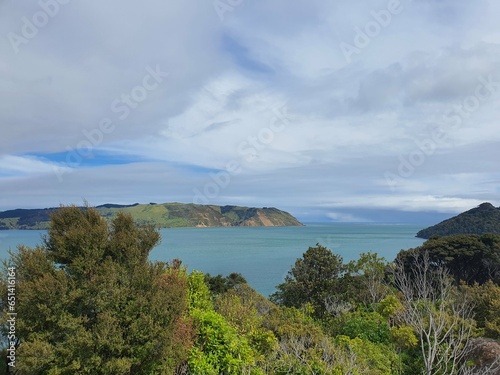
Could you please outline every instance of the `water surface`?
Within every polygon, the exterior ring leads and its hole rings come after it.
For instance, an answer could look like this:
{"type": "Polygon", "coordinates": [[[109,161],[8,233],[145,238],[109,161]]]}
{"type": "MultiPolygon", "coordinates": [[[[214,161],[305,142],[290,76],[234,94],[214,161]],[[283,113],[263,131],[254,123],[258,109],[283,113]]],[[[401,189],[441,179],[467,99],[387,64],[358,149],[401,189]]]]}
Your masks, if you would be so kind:
{"type": "MultiPolygon", "coordinates": [[[[413,237],[422,227],[418,225],[330,223],[308,224],[303,227],[241,227],[219,228],[177,228],[161,230],[162,242],[150,253],[150,259],[166,261],[178,258],[191,270],[196,269],[213,275],[220,274],[226,275],[232,272],[240,272],[256,290],[267,296],[273,292],[276,285],[282,282],[286,274],[295,261],[299,257],[311,246],[320,243],[343,257],[345,262],[355,259],[363,252],[375,252],[389,260],[393,260],[399,250],[421,245],[424,240],[413,237]]],[[[7,249],[15,249],[19,242],[30,247],[41,243],[41,237],[47,231],[0,231],[0,258],[7,259],[7,249]]]]}

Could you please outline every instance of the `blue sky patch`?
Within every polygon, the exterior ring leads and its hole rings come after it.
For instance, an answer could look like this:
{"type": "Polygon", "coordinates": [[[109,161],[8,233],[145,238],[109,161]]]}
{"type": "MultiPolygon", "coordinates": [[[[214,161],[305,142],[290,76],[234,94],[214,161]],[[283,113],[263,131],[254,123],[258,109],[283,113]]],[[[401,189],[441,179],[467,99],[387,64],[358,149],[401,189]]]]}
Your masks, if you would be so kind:
{"type": "Polygon", "coordinates": [[[110,152],[99,150],[75,149],[66,152],[50,153],[34,153],[25,155],[23,156],[32,157],[71,168],[86,167],[98,167],[112,165],[122,165],[129,164],[141,161],[136,155],[127,155],[111,153],[110,152]]]}
{"type": "Polygon", "coordinates": [[[217,169],[204,167],[199,165],[183,163],[175,162],[170,164],[175,168],[198,174],[203,174],[216,173],[221,171],[217,169]]]}

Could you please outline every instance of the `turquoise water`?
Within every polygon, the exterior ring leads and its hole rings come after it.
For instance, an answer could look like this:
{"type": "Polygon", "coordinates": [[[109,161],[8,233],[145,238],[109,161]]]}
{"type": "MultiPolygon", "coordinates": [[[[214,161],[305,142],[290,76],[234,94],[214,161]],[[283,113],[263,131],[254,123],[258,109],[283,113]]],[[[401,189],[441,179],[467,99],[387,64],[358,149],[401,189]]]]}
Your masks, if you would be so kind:
{"type": "MultiPolygon", "coordinates": [[[[413,237],[422,227],[417,225],[371,224],[333,223],[335,224],[309,224],[303,227],[242,227],[220,228],[178,228],[161,230],[162,242],[150,253],[150,259],[166,261],[178,258],[191,270],[196,269],[213,275],[220,274],[226,275],[232,272],[240,272],[256,290],[266,296],[274,292],[274,287],[283,281],[286,274],[295,261],[299,257],[311,246],[320,243],[343,257],[346,262],[357,258],[361,252],[375,252],[389,260],[393,260],[399,250],[421,245],[424,240],[413,237]]],[[[0,231],[0,258],[5,259],[9,248],[15,249],[18,243],[31,246],[41,243],[41,237],[46,231],[0,231]]]]}

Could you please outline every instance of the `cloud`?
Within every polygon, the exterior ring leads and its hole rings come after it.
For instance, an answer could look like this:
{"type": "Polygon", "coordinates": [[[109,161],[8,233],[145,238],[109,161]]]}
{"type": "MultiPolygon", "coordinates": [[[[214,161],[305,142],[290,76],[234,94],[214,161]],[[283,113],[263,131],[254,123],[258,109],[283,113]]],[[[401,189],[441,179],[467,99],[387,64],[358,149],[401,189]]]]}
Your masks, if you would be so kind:
{"type": "Polygon", "coordinates": [[[61,168],[66,171],[70,169],[61,165],[56,163],[52,163],[47,160],[30,156],[23,156],[5,155],[0,157],[0,170],[2,173],[0,176],[29,176],[27,177],[43,174],[52,174],[57,169],[61,168]]]}
{"type": "MultiPolygon", "coordinates": [[[[230,183],[220,183],[210,203],[289,207],[297,213],[313,211],[326,220],[372,220],[359,209],[380,210],[456,212],[487,200],[500,202],[497,169],[499,134],[497,125],[500,112],[500,46],[499,5],[492,0],[466,1],[401,1],[399,11],[390,13],[390,2],[384,0],[335,3],[318,0],[296,4],[283,0],[268,2],[244,2],[220,19],[211,2],[197,4],[154,1],[139,5],[115,0],[107,3],[92,1],[67,3],[16,52],[7,37],[0,39],[0,121],[3,125],[0,140],[0,208],[78,202],[84,197],[98,204],[117,200],[121,203],[176,200],[189,202],[219,175],[230,174],[230,183]],[[66,155],[84,152],[89,143],[94,160],[68,165],[66,155]],[[154,89],[144,89],[153,68],[166,74],[154,89]],[[103,121],[110,120],[112,131],[97,134],[103,121]],[[355,46],[356,52],[347,57],[341,43],[355,46]],[[62,182],[52,169],[62,172],[62,182]],[[238,174],[227,171],[236,165],[238,174]],[[363,37],[366,45],[355,44],[363,37]]],[[[1,3],[0,35],[22,34],[24,22],[40,11],[39,3],[1,3]]]]}

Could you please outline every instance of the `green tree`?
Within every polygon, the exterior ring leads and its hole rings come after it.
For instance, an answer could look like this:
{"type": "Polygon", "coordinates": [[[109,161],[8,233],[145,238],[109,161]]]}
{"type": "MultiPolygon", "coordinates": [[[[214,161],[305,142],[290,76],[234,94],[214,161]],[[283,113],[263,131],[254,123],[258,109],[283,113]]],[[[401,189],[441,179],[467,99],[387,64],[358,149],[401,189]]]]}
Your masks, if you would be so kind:
{"type": "Polygon", "coordinates": [[[349,353],[354,360],[356,367],[361,369],[361,371],[343,372],[341,374],[357,374],[390,375],[400,373],[401,365],[399,358],[393,350],[387,345],[376,344],[368,340],[364,340],[358,337],[352,338],[341,335],[335,338],[335,343],[349,353]]]}
{"type": "Polygon", "coordinates": [[[462,285],[461,287],[465,293],[470,294],[474,304],[474,317],[477,323],[478,328],[482,329],[485,336],[498,340],[500,339],[500,286],[495,284],[491,280],[482,285],[477,284],[477,283],[472,286],[462,285]]]}
{"type": "Polygon", "coordinates": [[[215,310],[222,315],[223,315],[230,325],[238,330],[238,333],[245,336],[258,356],[257,360],[262,361],[264,357],[271,353],[277,343],[276,338],[272,332],[264,326],[265,318],[273,308],[277,308],[274,304],[258,293],[246,284],[242,284],[236,289],[232,289],[217,297],[215,303],[215,310]]]}
{"type": "Polygon", "coordinates": [[[390,328],[386,319],[381,315],[376,312],[367,312],[358,311],[349,313],[341,318],[340,334],[354,338],[358,337],[362,339],[370,341],[374,343],[381,343],[388,344],[390,341],[390,328]]]}
{"type": "Polygon", "coordinates": [[[302,258],[297,259],[294,265],[285,278],[285,282],[277,286],[278,291],[271,296],[271,300],[281,305],[291,307],[299,307],[309,303],[314,309],[315,316],[320,317],[326,315],[325,299],[343,291],[340,279],[345,270],[342,257],[333,253],[325,247],[318,244],[314,247],[311,247],[304,253],[302,258]]]}
{"type": "Polygon", "coordinates": [[[209,288],[212,295],[215,296],[222,294],[230,290],[238,287],[239,285],[247,283],[246,279],[239,273],[232,273],[225,277],[221,275],[211,276],[208,272],[205,276],[205,281],[209,288]]]}
{"type": "Polygon", "coordinates": [[[255,353],[245,336],[239,334],[236,328],[232,327],[225,317],[214,310],[209,289],[204,280],[204,276],[201,272],[193,271],[189,277],[189,314],[192,318],[196,327],[196,336],[194,346],[191,350],[187,364],[187,368],[190,374],[197,375],[217,375],[221,374],[234,375],[239,375],[243,373],[249,373],[252,369],[254,374],[259,374],[255,365],[255,353]]]}
{"type": "Polygon", "coordinates": [[[500,235],[486,234],[481,236],[477,235],[458,235],[443,237],[434,237],[425,242],[422,246],[405,251],[401,251],[398,255],[398,261],[402,261],[408,271],[414,262],[416,256],[422,256],[425,252],[429,254],[430,265],[436,269],[446,267],[453,277],[457,286],[462,280],[469,284],[477,283],[482,284],[491,279],[498,284],[500,284],[500,235]]]}
{"type": "Polygon", "coordinates": [[[359,259],[351,261],[347,266],[350,274],[354,279],[347,282],[355,288],[351,292],[355,300],[368,304],[375,304],[384,298],[388,293],[388,288],[384,280],[386,275],[387,261],[382,257],[378,257],[378,253],[361,253],[359,259]]]}
{"type": "MultiPolygon", "coordinates": [[[[129,215],[120,214],[108,225],[95,208],[61,207],[51,217],[51,226],[42,246],[33,249],[21,246],[11,257],[9,264],[17,269],[17,334],[22,339],[18,351],[17,374],[130,374],[173,373],[178,365],[187,358],[192,339],[191,323],[187,316],[187,275],[179,264],[151,263],[147,261],[148,254],[160,239],[158,231],[151,227],[137,228],[129,215]]],[[[5,310],[5,298],[1,299],[5,310]]]]}

